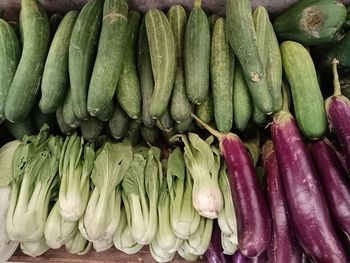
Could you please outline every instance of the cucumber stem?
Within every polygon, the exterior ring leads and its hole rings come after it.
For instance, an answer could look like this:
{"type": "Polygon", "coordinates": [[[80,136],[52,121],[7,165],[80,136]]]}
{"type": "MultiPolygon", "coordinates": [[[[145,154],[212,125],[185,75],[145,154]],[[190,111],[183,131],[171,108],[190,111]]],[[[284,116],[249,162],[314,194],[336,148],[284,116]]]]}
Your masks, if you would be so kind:
{"type": "Polygon", "coordinates": [[[341,87],[339,82],[339,78],[337,70],[337,64],[340,62],[335,57],[332,62],[333,76],[334,93],[335,96],[340,96],[341,94],[341,87]]]}
{"type": "Polygon", "coordinates": [[[207,130],[214,136],[218,138],[219,142],[222,139],[223,135],[222,133],[216,130],[210,126],[206,123],[201,120],[200,118],[195,115],[196,114],[191,113],[191,114],[195,120],[196,120],[207,130]]]}
{"type": "Polygon", "coordinates": [[[203,0],[194,0],[194,7],[199,8],[201,7],[202,1],[203,0]]]}

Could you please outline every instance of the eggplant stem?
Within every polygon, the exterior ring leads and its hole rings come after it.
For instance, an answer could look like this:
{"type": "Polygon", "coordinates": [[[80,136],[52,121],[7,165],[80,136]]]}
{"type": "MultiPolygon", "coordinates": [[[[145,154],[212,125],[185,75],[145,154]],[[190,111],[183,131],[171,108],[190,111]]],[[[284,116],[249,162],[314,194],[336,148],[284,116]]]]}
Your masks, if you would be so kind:
{"type": "Polygon", "coordinates": [[[337,64],[339,64],[339,59],[338,61],[335,57],[332,62],[333,76],[334,93],[334,95],[339,96],[341,95],[341,87],[339,82],[339,78],[337,70],[337,64]]]}
{"type": "Polygon", "coordinates": [[[194,7],[200,8],[202,3],[202,0],[194,0],[194,7]]]}
{"type": "Polygon", "coordinates": [[[218,138],[220,140],[222,139],[223,135],[223,134],[213,128],[206,123],[201,120],[200,118],[195,115],[196,114],[191,113],[192,117],[196,120],[207,130],[214,136],[218,138]]]}
{"type": "Polygon", "coordinates": [[[282,105],[282,110],[289,112],[289,106],[288,93],[286,84],[283,84],[282,87],[282,96],[283,100],[282,105]]]}

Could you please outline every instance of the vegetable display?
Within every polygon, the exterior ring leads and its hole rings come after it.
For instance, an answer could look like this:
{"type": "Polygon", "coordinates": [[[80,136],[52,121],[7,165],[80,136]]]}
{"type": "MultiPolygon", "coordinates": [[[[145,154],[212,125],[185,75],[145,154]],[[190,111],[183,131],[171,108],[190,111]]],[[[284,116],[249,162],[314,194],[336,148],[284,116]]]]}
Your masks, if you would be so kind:
{"type": "Polygon", "coordinates": [[[269,14],[266,6],[251,7],[250,0],[227,0],[224,14],[210,14],[201,0],[193,0],[189,10],[175,0],[169,9],[151,8],[142,13],[126,0],[88,0],[81,10],[61,12],[44,9],[45,4],[38,0],[21,0],[20,22],[0,20],[0,262],[6,262],[19,253],[38,258],[49,250],[64,248],[67,253],[90,256],[89,250],[99,252],[116,250],[142,258],[146,249],[156,262],[207,260],[211,262],[316,262],[350,262],[350,149],[349,52],[349,8],[339,1],[315,0],[301,0],[280,14],[269,14]]]}

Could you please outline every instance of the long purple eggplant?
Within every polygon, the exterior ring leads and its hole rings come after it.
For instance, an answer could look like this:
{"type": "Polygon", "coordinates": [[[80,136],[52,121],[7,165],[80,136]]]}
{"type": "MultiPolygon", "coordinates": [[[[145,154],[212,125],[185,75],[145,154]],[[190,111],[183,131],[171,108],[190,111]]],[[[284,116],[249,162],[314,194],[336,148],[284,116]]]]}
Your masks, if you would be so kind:
{"type": "Polygon", "coordinates": [[[249,258],[244,256],[240,250],[239,249],[232,255],[231,262],[232,263],[249,263],[249,258]]]}
{"type": "Polygon", "coordinates": [[[219,139],[220,145],[220,151],[224,158],[228,168],[228,176],[230,183],[237,221],[238,237],[239,248],[243,255],[247,257],[257,257],[266,250],[269,245],[271,237],[271,227],[269,211],[261,188],[260,188],[253,164],[242,142],[238,136],[232,133],[224,134],[217,131],[199,119],[196,115],[192,116],[205,127],[208,131],[219,139]]]}
{"type": "Polygon", "coordinates": [[[337,155],[328,139],[321,140],[315,141],[309,144],[312,157],[315,163],[322,186],[331,211],[338,226],[350,237],[350,180],[346,172],[338,158],[337,155]]]}
{"type": "Polygon", "coordinates": [[[330,128],[335,134],[339,142],[346,159],[347,166],[347,170],[350,171],[350,102],[345,96],[341,95],[341,90],[338,77],[337,68],[338,60],[334,59],[333,62],[334,88],[334,94],[325,101],[325,105],[327,117],[330,124],[330,128]]]}
{"type": "Polygon", "coordinates": [[[225,263],[226,261],[225,256],[223,253],[223,249],[221,243],[221,231],[218,224],[217,220],[214,220],[213,225],[213,227],[211,239],[209,246],[205,254],[207,259],[209,263],[225,263]]]}
{"type": "Polygon", "coordinates": [[[267,182],[267,188],[268,202],[270,209],[273,228],[272,240],[267,252],[268,262],[273,263],[287,262],[292,263],[301,263],[302,252],[300,247],[295,239],[294,235],[290,226],[289,220],[287,216],[287,211],[282,183],[275,152],[272,141],[267,141],[262,148],[262,160],[267,182]]]}
{"type": "Polygon", "coordinates": [[[340,262],[347,262],[343,248],[335,232],[328,210],[326,202],[319,183],[316,179],[316,171],[310,156],[303,141],[294,118],[288,111],[280,111],[274,117],[272,125],[272,137],[282,181],[288,212],[292,227],[300,244],[306,253],[315,261],[320,263],[327,262],[337,263],[340,262]]]}

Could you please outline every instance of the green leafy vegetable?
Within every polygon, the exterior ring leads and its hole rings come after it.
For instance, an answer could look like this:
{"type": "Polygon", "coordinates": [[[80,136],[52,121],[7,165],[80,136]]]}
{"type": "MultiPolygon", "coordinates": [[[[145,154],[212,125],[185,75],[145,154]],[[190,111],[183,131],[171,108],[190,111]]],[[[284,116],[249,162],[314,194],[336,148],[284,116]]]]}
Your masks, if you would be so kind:
{"type": "Polygon", "coordinates": [[[21,141],[16,140],[9,142],[0,148],[0,170],[1,171],[0,176],[0,187],[9,185],[12,179],[12,161],[15,151],[19,145],[21,141]]]}
{"type": "Polygon", "coordinates": [[[81,235],[80,231],[77,231],[74,237],[65,243],[65,247],[68,252],[68,253],[72,254],[83,255],[89,252],[91,248],[92,244],[92,243],[88,241],[81,235]]]}
{"type": "Polygon", "coordinates": [[[22,242],[20,245],[20,247],[23,253],[32,257],[36,257],[41,255],[46,252],[49,248],[47,244],[44,236],[42,236],[39,240],[28,242],[22,242]]]}

